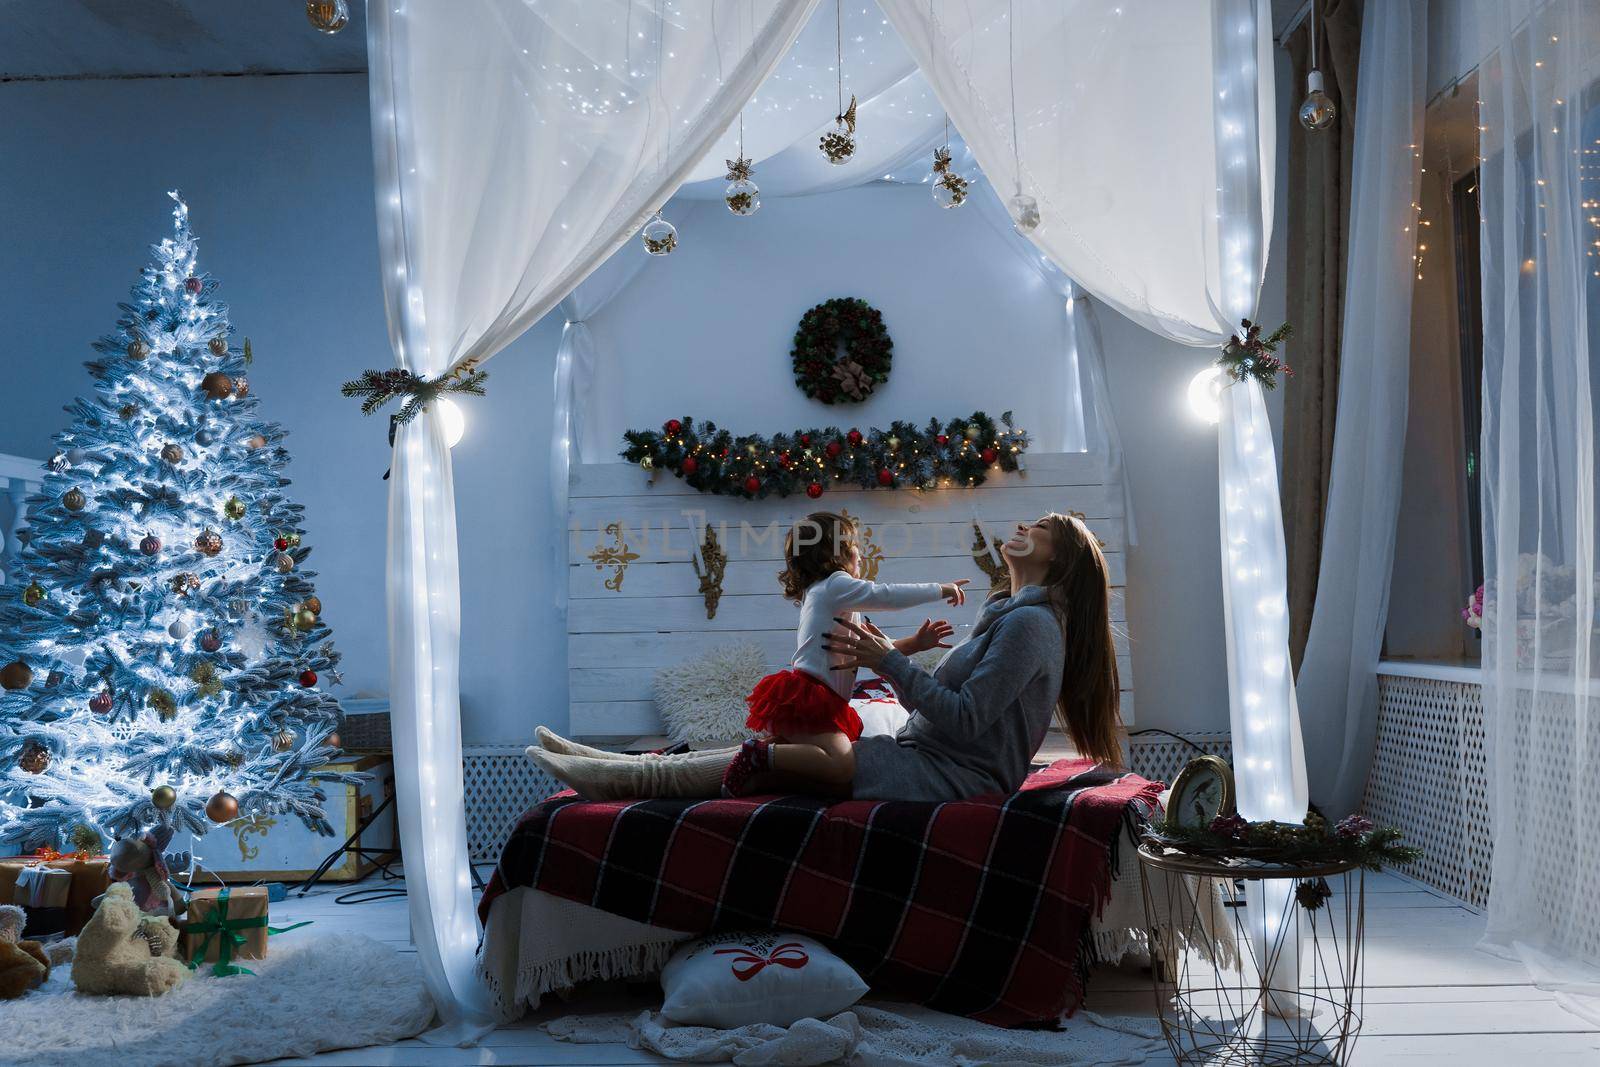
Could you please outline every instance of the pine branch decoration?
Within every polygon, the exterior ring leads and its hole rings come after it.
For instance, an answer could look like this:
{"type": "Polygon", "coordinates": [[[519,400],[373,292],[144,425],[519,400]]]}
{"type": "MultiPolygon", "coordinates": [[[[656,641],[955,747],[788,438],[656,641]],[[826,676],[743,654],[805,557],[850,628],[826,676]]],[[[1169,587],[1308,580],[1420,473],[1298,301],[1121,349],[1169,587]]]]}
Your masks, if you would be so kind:
{"type": "Polygon", "coordinates": [[[1242,319],[1243,334],[1234,334],[1224,347],[1217,361],[1230,378],[1237,382],[1253,379],[1269,390],[1276,388],[1277,377],[1280,372],[1286,377],[1293,377],[1293,369],[1276,355],[1277,345],[1292,335],[1292,327],[1287,321],[1265,337],[1261,336],[1262,326],[1247,319],[1242,319]]]}
{"type": "Polygon", "coordinates": [[[422,378],[407,370],[396,368],[364,371],[359,378],[345,382],[341,387],[342,396],[363,399],[362,414],[370,415],[393,399],[404,398],[400,408],[392,417],[397,424],[409,423],[427,406],[443,395],[450,394],[485,395],[486,372],[478,369],[469,361],[440,376],[430,379],[422,378]]]}

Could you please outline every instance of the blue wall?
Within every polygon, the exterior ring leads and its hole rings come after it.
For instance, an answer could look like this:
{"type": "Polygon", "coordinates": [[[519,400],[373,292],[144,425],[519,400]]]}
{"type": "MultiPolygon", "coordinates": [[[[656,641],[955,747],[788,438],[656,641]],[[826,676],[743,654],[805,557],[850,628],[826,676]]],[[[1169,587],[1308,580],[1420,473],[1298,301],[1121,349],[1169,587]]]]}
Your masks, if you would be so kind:
{"type": "MultiPolygon", "coordinates": [[[[185,191],[206,269],[218,276],[237,331],[251,337],[259,359],[251,378],[268,414],[291,429],[293,493],[307,505],[308,536],[328,619],[346,659],[346,693],[387,688],[383,576],[386,510],[384,425],[338,395],[339,382],[390,360],[378,275],[365,77],[357,74],[17,83],[0,85],[0,311],[6,324],[0,452],[43,458],[65,403],[88,386],[81,364],[168,223],[167,188],[185,191]]],[[[1060,304],[973,211],[937,212],[922,189],[868,189],[766,205],[755,219],[734,219],[718,205],[671,208],[683,245],[668,261],[656,262],[592,324],[606,361],[597,393],[603,410],[595,434],[609,456],[619,429],[687,411],[762,430],[799,421],[862,421],[1008,407],[1051,448],[1061,427],[1060,304]],[[817,299],[857,293],[881,307],[897,339],[895,374],[881,396],[853,414],[809,405],[793,387],[785,356],[795,320],[817,299]]],[[[490,396],[469,403],[467,439],[454,451],[462,566],[464,735],[469,744],[525,740],[536,721],[564,727],[566,710],[549,705],[543,680],[564,669],[564,646],[535,636],[551,616],[555,591],[542,566],[554,536],[546,521],[549,375],[561,324],[545,320],[489,364],[490,396]]],[[[1211,730],[1225,725],[1214,433],[1183,414],[1183,387],[1211,354],[1174,345],[1102,310],[1114,408],[1125,436],[1143,542],[1128,557],[1139,725],[1211,730]]],[[[1282,301],[1270,281],[1264,319],[1282,301]]]]}

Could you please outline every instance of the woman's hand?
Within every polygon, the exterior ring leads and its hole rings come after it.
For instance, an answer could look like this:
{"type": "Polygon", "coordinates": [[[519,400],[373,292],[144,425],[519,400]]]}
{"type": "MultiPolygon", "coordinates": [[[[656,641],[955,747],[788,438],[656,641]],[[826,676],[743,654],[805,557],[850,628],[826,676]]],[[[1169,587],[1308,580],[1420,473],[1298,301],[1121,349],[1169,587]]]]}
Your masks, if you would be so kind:
{"type": "Polygon", "coordinates": [[[962,606],[965,601],[965,594],[964,587],[971,581],[965,578],[941,584],[941,596],[952,606],[962,606]]]}
{"type": "Polygon", "coordinates": [[[826,636],[821,644],[825,652],[843,655],[847,660],[835,666],[834,670],[853,670],[863,667],[876,670],[884,658],[895,646],[874,626],[869,623],[864,627],[835,616],[834,621],[845,628],[845,633],[833,632],[826,636]]]}
{"type": "Polygon", "coordinates": [[[914,635],[893,641],[893,646],[903,654],[909,655],[936,648],[951,648],[947,640],[953,635],[953,625],[946,620],[937,620],[925,619],[914,635]]]}

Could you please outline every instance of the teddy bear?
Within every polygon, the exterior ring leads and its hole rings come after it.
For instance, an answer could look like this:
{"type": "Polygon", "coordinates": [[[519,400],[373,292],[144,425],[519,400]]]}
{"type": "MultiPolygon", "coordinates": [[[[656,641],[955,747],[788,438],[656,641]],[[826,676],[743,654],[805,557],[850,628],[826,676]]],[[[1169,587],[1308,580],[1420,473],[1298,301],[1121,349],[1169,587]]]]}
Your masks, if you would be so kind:
{"type": "Polygon", "coordinates": [[[112,883],[77,939],[72,977],[80,994],[128,994],[152,996],[171,991],[189,976],[188,968],[172,955],[178,940],[178,931],[166,917],[145,916],[134,902],[131,888],[124,882],[112,883]]]}
{"type": "Polygon", "coordinates": [[[0,999],[15,999],[47,980],[50,967],[49,962],[39,942],[20,938],[26,922],[26,914],[22,908],[14,905],[0,905],[0,999]]]}
{"type": "Polygon", "coordinates": [[[184,904],[173,888],[162,851],[174,836],[172,826],[159,826],[138,838],[121,838],[114,842],[109,852],[108,877],[115,882],[129,883],[135,904],[147,915],[176,916],[183,912],[184,904]]]}

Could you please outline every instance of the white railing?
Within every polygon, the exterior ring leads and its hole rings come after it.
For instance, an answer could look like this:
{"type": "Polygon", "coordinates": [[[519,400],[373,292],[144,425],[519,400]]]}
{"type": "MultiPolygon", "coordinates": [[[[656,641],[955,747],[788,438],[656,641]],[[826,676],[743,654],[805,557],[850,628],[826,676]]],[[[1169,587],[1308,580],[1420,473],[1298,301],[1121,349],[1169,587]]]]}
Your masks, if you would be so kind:
{"type": "Polygon", "coordinates": [[[43,472],[41,461],[0,453],[0,497],[4,498],[0,506],[0,579],[5,579],[7,571],[20,548],[15,532],[26,523],[26,496],[40,486],[43,472]]]}

